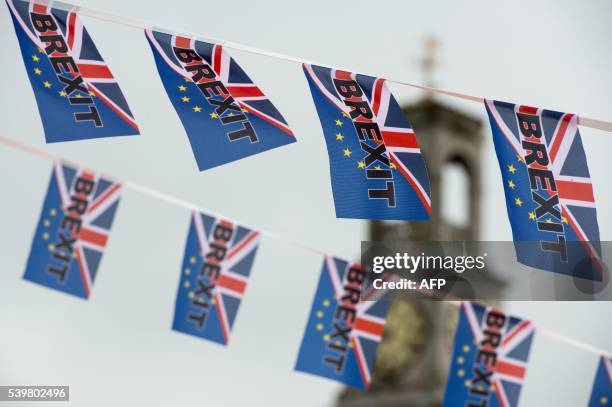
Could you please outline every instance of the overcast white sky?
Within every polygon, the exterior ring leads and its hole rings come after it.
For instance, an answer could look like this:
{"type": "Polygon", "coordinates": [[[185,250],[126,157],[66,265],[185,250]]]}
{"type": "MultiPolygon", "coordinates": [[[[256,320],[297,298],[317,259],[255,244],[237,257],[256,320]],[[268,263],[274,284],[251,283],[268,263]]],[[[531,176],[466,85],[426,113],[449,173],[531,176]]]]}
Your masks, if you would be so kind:
{"type": "MultiPolygon", "coordinates": [[[[4,191],[0,221],[0,384],[68,384],[74,406],[140,405],[291,406],[329,406],[339,387],[329,381],[292,371],[320,268],[321,257],[277,241],[263,240],[228,348],[170,331],[171,318],[189,215],[187,211],[127,190],[124,195],[90,301],[86,302],[20,280],[49,177],[50,163],[0,146],[0,190],[4,191]]],[[[417,64],[425,35],[435,34],[441,43],[437,85],[458,91],[612,120],[612,56],[610,50],[612,3],[608,1],[463,1],[331,2],[323,0],[304,2],[235,0],[230,2],[82,0],[80,4],[149,21],[358,70],[417,82],[421,80],[417,64]]],[[[0,47],[4,51],[0,71],[0,133],[111,174],[152,187],[245,222],[271,230],[345,258],[356,258],[366,229],[364,222],[335,219],[324,139],[300,65],[237,52],[232,54],[286,116],[300,142],[199,174],[184,131],[164,91],[143,33],[139,30],[84,18],[85,24],[121,86],[143,133],[141,137],[83,141],[45,146],[43,132],[7,8],[0,5],[0,47]]],[[[534,343],[528,377],[522,393],[522,406],[586,404],[597,360],[596,356],[539,336],[534,343]]],[[[612,352],[611,303],[512,303],[507,308],[546,327],[612,352]]],[[[609,180],[612,134],[581,128],[599,207],[598,215],[602,240],[612,240],[612,188],[609,180]]],[[[483,195],[483,239],[506,240],[512,239],[505,211],[500,177],[487,123],[483,195]]],[[[486,120],[483,106],[446,98],[442,101],[486,120]]],[[[392,85],[398,99],[405,103],[423,96],[419,91],[392,85]]]]}

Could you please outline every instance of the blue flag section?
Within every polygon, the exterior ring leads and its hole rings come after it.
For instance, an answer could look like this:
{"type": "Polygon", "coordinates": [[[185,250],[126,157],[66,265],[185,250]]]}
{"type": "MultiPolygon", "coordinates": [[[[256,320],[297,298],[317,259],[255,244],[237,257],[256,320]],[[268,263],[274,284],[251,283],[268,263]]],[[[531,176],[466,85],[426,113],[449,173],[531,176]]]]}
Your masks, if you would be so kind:
{"type": "Polygon", "coordinates": [[[249,277],[258,246],[260,233],[246,228],[228,220],[193,211],[189,232],[187,239],[176,301],[173,325],[174,330],[225,345],[228,343],[241,301],[247,287],[249,277]]]}
{"type": "Polygon", "coordinates": [[[288,144],[297,141],[284,118],[272,103],[225,50],[220,44],[213,44],[178,35],[172,35],[147,29],[145,32],[151,47],[161,80],[172,103],[188,135],[198,167],[202,171],[288,144]]]}
{"type": "Polygon", "coordinates": [[[379,342],[382,338],[387,314],[390,292],[383,290],[376,290],[366,281],[366,272],[360,264],[352,264],[334,257],[326,256],[306,327],[295,368],[296,370],[324,377],[361,389],[366,390],[370,384],[379,342]]]}
{"type": "Polygon", "coordinates": [[[44,130],[47,143],[79,140],[115,136],[138,135],[139,131],[133,116],[115,79],[80,20],[74,7],[55,1],[52,8],[43,2],[16,0],[6,0],[12,18],[26,68],[36,99],[44,130]]]}
{"type": "Polygon", "coordinates": [[[594,195],[585,154],[577,125],[578,118],[574,115],[502,102],[486,100],[485,104],[492,130],[493,139],[503,179],[507,210],[512,229],[518,262],[535,268],[598,281],[602,281],[601,248],[594,195]]]}
{"type": "Polygon", "coordinates": [[[525,378],[530,350],[534,334],[534,329],[532,323],[505,314],[499,310],[464,301],[461,306],[459,320],[455,335],[451,365],[443,405],[445,407],[483,406],[492,407],[518,407],[520,392],[525,378]]]}
{"type": "Polygon", "coordinates": [[[41,214],[34,236],[25,272],[24,279],[73,295],[84,298],[89,297],[110,233],[115,213],[119,204],[122,189],[120,183],[100,176],[86,169],[76,167],[56,161],[41,214]]]}
{"type": "Polygon", "coordinates": [[[304,65],[304,69],[321,123],[328,150],[332,187],[337,218],[396,220],[428,220],[430,212],[430,189],[426,167],[415,133],[383,79],[312,65],[304,65]]]}
{"type": "Polygon", "coordinates": [[[612,403],[612,359],[602,356],[597,370],[588,407],[601,407],[610,406],[612,403]]]}

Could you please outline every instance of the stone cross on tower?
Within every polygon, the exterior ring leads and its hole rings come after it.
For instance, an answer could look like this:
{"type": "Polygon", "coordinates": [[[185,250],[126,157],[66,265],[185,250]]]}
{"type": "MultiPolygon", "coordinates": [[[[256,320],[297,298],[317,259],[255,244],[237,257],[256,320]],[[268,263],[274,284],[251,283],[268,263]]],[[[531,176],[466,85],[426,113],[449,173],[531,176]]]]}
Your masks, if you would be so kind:
{"type": "Polygon", "coordinates": [[[439,45],[439,43],[435,36],[431,35],[424,38],[424,46],[422,55],[419,64],[421,72],[423,79],[423,85],[430,87],[436,86],[434,84],[434,72],[437,67],[438,62],[436,53],[439,45]]]}

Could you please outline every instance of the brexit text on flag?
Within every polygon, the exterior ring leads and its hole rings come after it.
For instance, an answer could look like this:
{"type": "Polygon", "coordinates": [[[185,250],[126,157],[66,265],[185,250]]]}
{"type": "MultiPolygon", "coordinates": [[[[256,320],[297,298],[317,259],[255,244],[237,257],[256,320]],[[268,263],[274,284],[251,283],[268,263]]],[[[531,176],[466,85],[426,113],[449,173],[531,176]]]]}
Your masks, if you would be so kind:
{"type": "Polygon", "coordinates": [[[358,263],[353,264],[330,256],[326,256],[306,327],[295,368],[300,371],[332,379],[360,389],[367,389],[371,381],[378,345],[382,339],[388,306],[388,291],[374,289],[369,283],[366,277],[366,270],[358,263]]]}
{"type": "Polygon", "coordinates": [[[222,344],[227,344],[235,321],[242,298],[245,293],[258,246],[260,233],[239,225],[232,221],[193,211],[186,244],[176,301],[173,326],[174,330],[222,344]]]}
{"type": "Polygon", "coordinates": [[[486,100],[485,104],[491,125],[494,143],[503,179],[507,210],[513,233],[518,261],[528,266],[598,281],[602,281],[601,248],[593,188],[578,127],[578,119],[575,115],[496,101],[486,100]]]}
{"type": "Polygon", "coordinates": [[[455,336],[451,365],[443,405],[447,407],[462,406],[517,407],[521,390],[525,378],[530,350],[534,334],[534,329],[532,323],[505,314],[499,310],[464,301],[461,306],[459,320],[455,336]]]}
{"type": "Polygon", "coordinates": [[[54,167],[41,214],[33,239],[32,245],[25,272],[24,279],[83,298],[88,298],[107,244],[116,210],[119,204],[121,192],[121,184],[116,181],[105,178],[89,170],[72,166],[57,160],[54,167]]]}
{"type": "Polygon", "coordinates": [[[312,65],[305,64],[304,69],[318,113],[326,141],[330,163],[332,187],[337,217],[344,218],[402,220],[428,220],[430,212],[430,191],[427,171],[415,133],[383,79],[312,65]]]}
{"type": "Polygon", "coordinates": [[[599,363],[592,389],[590,400],[588,406],[591,407],[600,407],[609,406],[612,401],[612,359],[602,356],[599,363]]]}
{"type": "Polygon", "coordinates": [[[168,95],[188,135],[199,169],[204,170],[221,165],[288,144],[297,141],[284,118],[272,103],[225,50],[220,44],[213,44],[184,36],[167,34],[153,30],[146,30],[146,35],[151,46],[160,77],[168,95]]]}
{"type": "Polygon", "coordinates": [[[137,125],[119,86],[78,16],[76,9],[72,6],[55,1],[52,6],[42,1],[6,0],[13,20],[25,65],[36,99],[44,130],[47,143],[115,136],[134,135],[140,134],[137,125]]]}

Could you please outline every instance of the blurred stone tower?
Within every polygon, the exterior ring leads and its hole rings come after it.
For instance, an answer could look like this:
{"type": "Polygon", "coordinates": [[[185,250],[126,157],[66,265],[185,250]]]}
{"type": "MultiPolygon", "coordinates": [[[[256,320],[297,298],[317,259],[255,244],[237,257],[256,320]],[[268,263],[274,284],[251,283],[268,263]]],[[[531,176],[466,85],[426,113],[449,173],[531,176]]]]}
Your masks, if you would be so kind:
{"type": "MultiPolygon", "coordinates": [[[[478,119],[439,103],[429,94],[423,100],[402,108],[414,127],[427,164],[431,190],[431,220],[427,222],[388,222],[374,221],[369,223],[369,239],[374,241],[389,240],[442,241],[478,240],[481,178],[482,123],[478,119]]],[[[403,406],[439,406],[443,395],[457,315],[455,307],[436,301],[410,301],[398,294],[391,303],[383,340],[378,350],[376,366],[370,388],[366,393],[353,389],[345,389],[340,395],[337,405],[343,407],[375,406],[380,407],[403,406]]],[[[427,85],[432,87],[431,73],[435,63],[435,40],[429,38],[426,43],[426,51],[421,63],[427,85]]],[[[491,289],[501,289],[501,284],[496,281],[483,281],[491,289]]]]}

